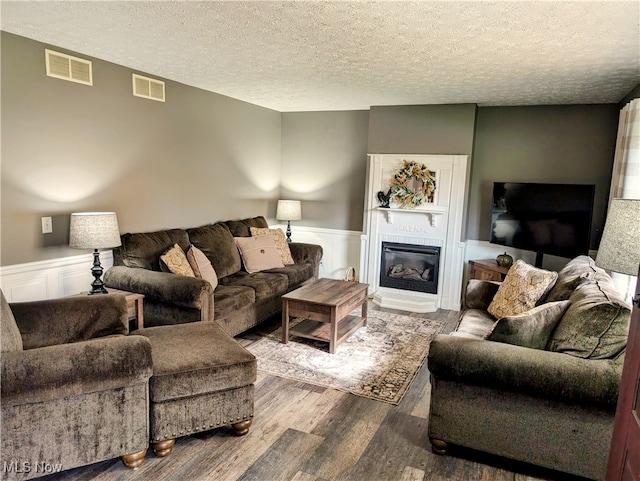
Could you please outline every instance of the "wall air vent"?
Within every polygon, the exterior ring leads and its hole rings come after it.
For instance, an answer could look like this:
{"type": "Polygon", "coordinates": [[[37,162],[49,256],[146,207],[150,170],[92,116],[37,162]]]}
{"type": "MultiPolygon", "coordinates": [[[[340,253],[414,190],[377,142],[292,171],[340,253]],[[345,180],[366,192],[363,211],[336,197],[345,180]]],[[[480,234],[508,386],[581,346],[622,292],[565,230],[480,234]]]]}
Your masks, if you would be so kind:
{"type": "Polygon", "coordinates": [[[92,62],[86,60],[50,50],[45,48],[46,72],[47,76],[79,83],[87,85],[93,85],[92,76],[92,62]]]}
{"type": "Polygon", "coordinates": [[[150,78],[135,74],[132,74],[133,80],[133,95],[136,96],[158,101],[165,102],[165,82],[150,78]]]}

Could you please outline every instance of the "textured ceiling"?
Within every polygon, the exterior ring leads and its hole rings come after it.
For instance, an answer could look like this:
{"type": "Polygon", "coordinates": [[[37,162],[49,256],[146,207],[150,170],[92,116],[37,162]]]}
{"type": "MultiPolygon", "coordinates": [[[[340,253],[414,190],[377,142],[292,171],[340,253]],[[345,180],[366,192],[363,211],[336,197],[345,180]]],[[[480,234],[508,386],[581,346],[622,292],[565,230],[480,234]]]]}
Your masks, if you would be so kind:
{"type": "Polygon", "coordinates": [[[279,111],[343,110],[366,109],[374,105],[403,105],[457,103],[476,103],[480,105],[528,105],[618,102],[640,82],[640,1],[615,2],[523,1],[483,2],[479,1],[359,2],[328,1],[274,2],[159,2],[100,1],[78,2],[1,2],[1,28],[3,30],[279,111]]]}

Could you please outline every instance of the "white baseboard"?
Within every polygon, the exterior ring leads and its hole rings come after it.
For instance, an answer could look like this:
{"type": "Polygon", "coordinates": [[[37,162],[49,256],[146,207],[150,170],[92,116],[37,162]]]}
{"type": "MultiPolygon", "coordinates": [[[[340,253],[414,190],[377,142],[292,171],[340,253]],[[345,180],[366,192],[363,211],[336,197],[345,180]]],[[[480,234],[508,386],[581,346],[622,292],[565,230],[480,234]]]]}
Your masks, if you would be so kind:
{"type": "MultiPolygon", "coordinates": [[[[91,271],[93,257],[91,253],[81,255],[0,267],[0,287],[9,302],[29,301],[69,296],[89,289],[93,278],[91,271]]],[[[324,253],[320,268],[320,277],[343,279],[348,268],[353,267],[357,275],[360,271],[361,232],[300,226],[292,226],[292,241],[322,245],[324,253]]],[[[515,259],[522,259],[529,263],[533,263],[536,257],[532,252],[515,250],[492,244],[486,241],[468,240],[464,251],[465,261],[476,259],[491,259],[506,251],[515,259]]],[[[559,270],[568,260],[545,255],[545,268],[559,270]]],[[[114,264],[111,250],[101,252],[101,263],[105,271],[114,264]]],[[[466,272],[462,284],[466,284],[467,277],[466,272]]]]}
{"type": "MultiPolygon", "coordinates": [[[[93,253],[81,255],[27,263],[0,267],[0,285],[6,298],[10,302],[16,302],[49,299],[69,296],[84,291],[88,291],[94,279],[91,273],[93,262],[93,253]]],[[[112,251],[102,251],[100,255],[101,264],[105,271],[113,265],[112,251]]]]}
{"type": "MultiPolygon", "coordinates": [[[[317,244],[323,246],[323,258],[320,267],[320,277],[336,279],[343,279],[348,268],[353,267],[357,275],[360,269],[360,239],[362,232],[333,229],[306,227],[304,226],[292,226],[292,241],[306,243],[317,244]]],[[[285,230],[287,226],[278,226],[285,230]]]]}
{"type": "MultiPolygon", "coordinates": [[[[0,267],[0,285],[5,296],[9,302],[30,301],[63,297],[89,290],[93,278],[91,271],[93,260],[93,254],[81,255],[0,267]]],[[[319,270],[320,277],[343,279],[348,267],[354,267],[356,273],[359,272],[360,232],[298,226],[293,226],[292,241],[317,244],[323,247],[324,254],[319,270]]],[[[101,263],[105,271],[113,265],[112,250],[101,252],[101,263]]]]}

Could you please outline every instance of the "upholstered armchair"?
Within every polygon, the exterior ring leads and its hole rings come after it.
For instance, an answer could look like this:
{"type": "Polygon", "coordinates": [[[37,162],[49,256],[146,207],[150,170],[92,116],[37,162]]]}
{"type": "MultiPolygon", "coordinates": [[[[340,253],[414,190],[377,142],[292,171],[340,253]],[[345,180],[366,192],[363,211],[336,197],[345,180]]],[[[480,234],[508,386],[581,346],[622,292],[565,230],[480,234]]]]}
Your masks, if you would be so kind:
{"type": "Polygon", "coordinates": [[[151,348],[147,337],[127,335],[126,301],[121,295],[82,296],[51,300],[9,304],[0,291],[1,313],[1,462],[4,480],[32,478],[120,456],[128,467],[136,467],[142,463],[149,440],[148,385],[152,371],[151,348]]]}

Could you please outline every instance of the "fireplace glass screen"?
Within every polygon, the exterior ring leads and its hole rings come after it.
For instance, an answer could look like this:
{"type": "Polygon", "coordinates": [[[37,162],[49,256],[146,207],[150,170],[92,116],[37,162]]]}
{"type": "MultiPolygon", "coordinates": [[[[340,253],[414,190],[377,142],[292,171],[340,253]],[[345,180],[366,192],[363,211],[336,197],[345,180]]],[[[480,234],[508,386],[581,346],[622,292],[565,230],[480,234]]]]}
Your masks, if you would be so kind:
{"type": "Polygon", "coordinates": [[[440,247],[397,243],[383,242],[381,252],[380,286],[406,290],[437,294],[439,260],[440,256],[440,247]]]}

